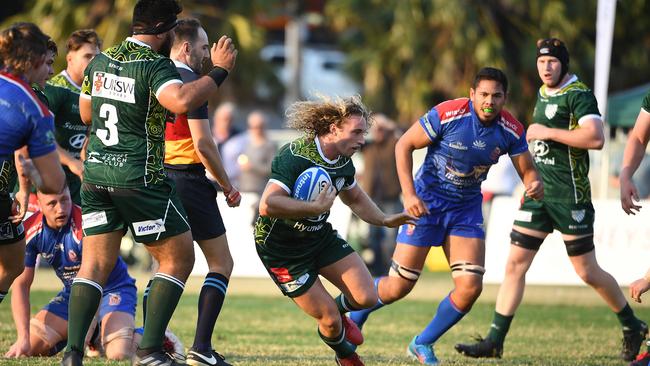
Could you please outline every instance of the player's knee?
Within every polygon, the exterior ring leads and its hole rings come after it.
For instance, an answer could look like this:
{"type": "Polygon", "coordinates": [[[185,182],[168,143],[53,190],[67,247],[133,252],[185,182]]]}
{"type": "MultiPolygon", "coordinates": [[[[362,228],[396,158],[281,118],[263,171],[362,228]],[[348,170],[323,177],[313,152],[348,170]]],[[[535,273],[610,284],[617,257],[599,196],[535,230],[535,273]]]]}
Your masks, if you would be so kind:
{"type": "Polygon", "coordinates": [[[483,266],[474,264],[468,261],[458,261],[451,264],[450,266],[452,273],[452,277],[456,285],[456,289],[463,298],[472,303],[480,296],[483,288],[482,281],[485,270],[483,266]]]}
{"type": "Polygon", "coordinates": [[[565,244],[567,253],[570,257],[579,256],[590,252],[594,250],[595,246],[593,240],[593,234],[588,236],[584,237],[573,240],[564,240],[565,244]]]}
{"type": "Polygon", "coordinates": [[[107,359],[114,360],[126,360],[132,358],[132,351],[133,335],[134,329],[131,327],[124,327],[110,334],[105,335],[103,344],[106,356],[107,359]]]}
{"type": "Polygon", "coordinates": [[[24,268],[24,262],[20,261],[14,261],[10,261],[4,262],[2,266],[0,266],[0,276],[3,278],[9,278],[12,282],[16,278],[23,272],[24,268]]]}
{"type": "Polygon", "coordinates": [[[341,315],[336,306],[332,306],[327,309],[321,313],[321,315],[318,320],[319,325],[321,329],[326,330],[330,334],[334,333],[342,326],[341,319],[341,315]]]}
{"type": "Polygon", "coordinates": [[[65,338],[53,328],[46,324],[41,320],[37,318],[30,318],[30,334],[38,340],[36,342],[32,342],[30,351],[31,355],[47,355],[50,349],[56,345],[59,342],[65,338]]]}
{"type": "Polygon", "coordinates": [[[386,304],[399,300],[408,294],[412,290],[420,276],[421,270],[406,267],[393,260],[390,267],[388,279],[388,294],[381,299],[386,304]]]}
{"type": "Polygon", "coordinates": [[[373,286],[372,288],[353,294],[351,300],[360,308],[369,308],[377,304],[378,300],[378,296],[373,286]]]}
{"type": "Polygon", "coordinates": [[[511,240],[511,244],[525,249],[537,251],[541,246],[544,240],[543,238],[539,238],[526,234],[525,234],[513,229],[510,235],[511,240]]]}

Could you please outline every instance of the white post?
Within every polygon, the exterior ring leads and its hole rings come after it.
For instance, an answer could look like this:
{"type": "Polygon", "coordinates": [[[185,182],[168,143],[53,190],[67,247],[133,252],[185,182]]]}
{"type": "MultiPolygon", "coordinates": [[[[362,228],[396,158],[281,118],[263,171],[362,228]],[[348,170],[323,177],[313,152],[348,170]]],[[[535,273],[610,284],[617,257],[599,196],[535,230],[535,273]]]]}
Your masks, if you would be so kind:
{"type": "MultiPolygon", "coordinates": [[[[610,66],[612,42],[616,10],[616,0],[599,0],[597,11],[596,36],[595,68],[594,83],[594,93],[598,102],[599,109],[603,116],[605,122],[607,119],[607,104],[608,86],[610,66]]],[[[606,123],[605,128],[605,144],[600,153],[601,158],[600,171],[599,193],[598,197],[602,199],[607,198],[609,169],[609,150],[610,143],[608,142],[609,132],[609,127],[606,123]]]]}

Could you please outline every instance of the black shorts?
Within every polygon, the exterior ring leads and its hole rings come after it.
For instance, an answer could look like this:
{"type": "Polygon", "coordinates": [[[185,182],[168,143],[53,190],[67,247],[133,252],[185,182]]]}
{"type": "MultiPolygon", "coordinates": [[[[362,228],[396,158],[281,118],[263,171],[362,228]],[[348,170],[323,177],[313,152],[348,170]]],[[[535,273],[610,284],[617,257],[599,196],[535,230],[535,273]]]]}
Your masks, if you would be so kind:
{"type": "Polygon", "coordinates": [[[193,238],[194,241],[212,239],[225,234],[226,230],[216,201],[217,191],[214,185],[206,178],[204,169],[177,170],[167,168],[166,172],[169,178],[175,182],[177,193],[183,205],[188,216],[193,238]]]}
{"type": "Polygon", "coordinates": [[[17,242],[25,237],[24,228],[22,223],[17,225],[11,222],[8,217],[12,215],[11,209],[13,201],[7,192],[0,192],[0,245],[5,245],[12,244],[17,242]]]}

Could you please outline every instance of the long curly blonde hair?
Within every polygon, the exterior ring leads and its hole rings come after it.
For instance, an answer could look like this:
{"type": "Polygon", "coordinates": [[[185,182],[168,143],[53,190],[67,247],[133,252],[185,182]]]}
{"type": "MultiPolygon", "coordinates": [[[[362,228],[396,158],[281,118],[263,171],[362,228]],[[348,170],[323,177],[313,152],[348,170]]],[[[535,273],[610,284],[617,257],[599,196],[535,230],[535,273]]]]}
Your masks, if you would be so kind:
{"type": "Polygon", "coordinates": [[[289,106],[286,112],[287,122],[287,126],[303,132],[306,136],[311,138],[329,133],[331,124],[340,127],[349,116],[360,116],[366,120],[368,127],[372,125],[372,116],[371,112],[362,102],[360,96],[355,95],[347,98],[336,97],[332,98],[321,96],[316,101],[298,101],[289,106]]]}

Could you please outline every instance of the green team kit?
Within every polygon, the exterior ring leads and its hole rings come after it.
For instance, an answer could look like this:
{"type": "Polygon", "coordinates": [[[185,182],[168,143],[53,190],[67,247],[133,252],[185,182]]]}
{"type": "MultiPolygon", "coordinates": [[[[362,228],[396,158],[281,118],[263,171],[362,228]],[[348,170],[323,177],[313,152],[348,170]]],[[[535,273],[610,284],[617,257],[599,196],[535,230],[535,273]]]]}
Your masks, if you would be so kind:
{"type": "MultiPolygon", "coordinates": [[[[282,219],[260,216],[255,224],[255,238],[258,254],[273,279],[284,294],[291,297],[299,296],[308,290],[317,278],[319,269],[336,262],[354,251],[337,233],[327,221],[329,211],[317,217],[309,218],[282,219]]],[[[294,183],[300,174],[306,169],[316,166],[324,168],[329,174],[333,185],[338,192],[355,187],[355,169],[352,161],[349,157],[340,156],[334,161],[329,160],[323,156],[320,150],[318,139],[300,138],[282,147],[272,162],[270,182],[279,185],[291,196],[294,183]]]]}
{"type": "MultiPolygon", "coordinates": [[[[86,136],[88,128],[81,120],[79,113],[79,96],[81,89],[77,84],[73,82],[65,70],[60,73],[49,80],[46,85],[44,91],[49,109],[55,114],[55,137],[58,145],[76,159],[80,159],[81,152],[86,136]]],[[[80,193],[81,179],[64,166],[64,170],[69,187],[72,199],[76,204],[80,204],[80,193]]]]}
{"type": "MultiPolygon", "coordinates": [[[[591,191],[588,177],[589,167],[588,150],[568,146],[559,142],[548,140],[535,140],[532,145],[535,164],[541,175],[544,186],[544,199],[538,202],[526,197],[515,219],[515,225],[521,226],[549,233],[556,229],[565,234],[581,235],[593,233],[594,210],[591,201],[591,191]]],[[[553,92],[548,92],[546,85],[540,88],[533,116],[533,122],[552,128],[571,130],[579,128],[581,120],[585,117],[601,120],[596,100],[591,90],[573,75],[570,80],[553,92]]]]}
{"type": "Polygon", "coordinates": [[[642,103],[642,108],[646,113],[650,113],[650,91],[649,91],[644,98],[643,102],[642,103]]]}
{"type": "Polygon", "coordinates": [[[148,45],[129,37],[124,42],[105,51],[95,57],[86,69],[81,92],[83,98],[91,98],[92,108],[92,125],[86,160],[84,164],[84,183],[82,189],[84,231],[86,235],[100,234],[126,228],[124,224],[130,224],[137,241],[145,243],[179,234],[189,229],[184,209],[176,196],[173,183],[166,177],[163,166],[165,148],[164,143],[165,123],[168,111],[157,101],[157,94],[165,87],[173,83],[183,83],[171,60],[154,52],[148,45]]]}

